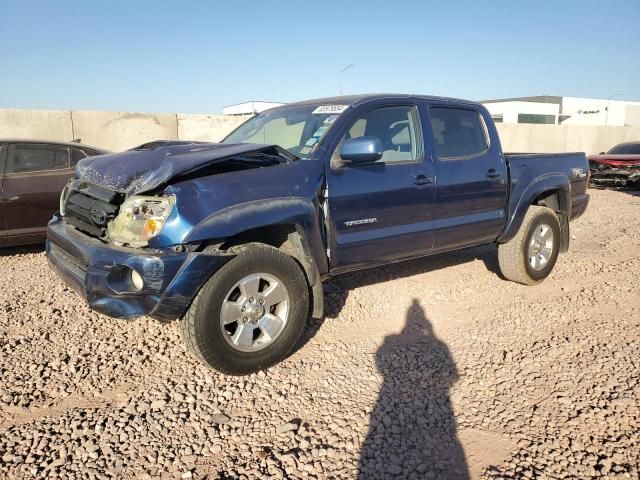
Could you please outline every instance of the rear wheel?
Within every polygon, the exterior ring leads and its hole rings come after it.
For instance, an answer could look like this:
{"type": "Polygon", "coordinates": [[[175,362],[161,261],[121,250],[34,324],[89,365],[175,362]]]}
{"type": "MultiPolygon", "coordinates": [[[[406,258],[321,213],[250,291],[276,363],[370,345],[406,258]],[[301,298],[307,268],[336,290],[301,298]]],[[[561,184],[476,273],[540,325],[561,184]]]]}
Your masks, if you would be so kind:
{"type": "Polygon", "coordinates": [[[206,283],[181,321],[183,338],[190,351],[205,364],[223,373],[240,375],[251,373],[270,366],[285,358],[294,346],[303,330],[309,311],[309,299],[308,286],[303,272],[295,260],[275,248],[261,244],[247,244],[231,249],[237,256],[226,264],[206,283]]]}
{"type": "Polygon", "coordinates": [[[507,279],[527,285],[534,285],[544,280],[551,272],[556,262],[559,253],[560,241],[560,224],[557,216],[551,208],[538,206],[530,206],[521,226],[515,237],[508,242],[499,245],[498,250],[499,265],[502,273],[507,279]]]}

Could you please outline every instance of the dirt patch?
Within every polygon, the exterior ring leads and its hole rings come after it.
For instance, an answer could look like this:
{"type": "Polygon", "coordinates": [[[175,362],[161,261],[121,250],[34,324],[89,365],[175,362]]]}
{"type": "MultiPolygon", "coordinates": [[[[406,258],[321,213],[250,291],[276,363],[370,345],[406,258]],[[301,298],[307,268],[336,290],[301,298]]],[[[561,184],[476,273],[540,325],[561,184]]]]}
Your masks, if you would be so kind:
{"type": "Polygon", "coordinates": [[[499,278],[494,248],[482,247],[355,274],[335,281],[327,290],[328,319],[309,328],[304,345],[280,366],[245,378],[226,377],[206,369],[185,352],[176,324],[162,325],[145,318],[131,323],[103,317],[91,311],[50,272],[40,249],[11,249],[0,252],[0,418],[0,476],[7,478],[77,477],[114,478],[303,478],[307,479],[432,478],[638,478],[640,457],[640,243],[640,197],[620,192],[595,190],[587,214],[572,225],[571,252],[561,256],[552,277],[538,287],[524,287],[499,278]]]}

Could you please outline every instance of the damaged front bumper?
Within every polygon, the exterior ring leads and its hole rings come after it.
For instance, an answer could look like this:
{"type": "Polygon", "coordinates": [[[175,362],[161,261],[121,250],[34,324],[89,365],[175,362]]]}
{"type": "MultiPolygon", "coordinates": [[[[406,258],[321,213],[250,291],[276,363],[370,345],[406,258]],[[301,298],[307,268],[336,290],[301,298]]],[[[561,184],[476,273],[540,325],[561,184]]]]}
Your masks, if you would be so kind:
{"type": "Polygon", "coordinates": [[[147,315],[162,321],[168,321],[182,316],[199,290],[209,278],[233,256],[220,253],[192,252],[177,252],[170,250],[158,250],[115,247],[83,234],[66,224],[61,218],[56,216],[48,225],[47,256],[50,265],[62,278],[67,285],[84,297],[92,309],[115,318],[133,318],[147,315]],[[142,286],[132,280],[132,272],[136,272],[142,280],[142,286]]]}
{"type": "Polygon", "coordinates": [[[604,163],[590,162],[590,182],[593,186],[635,189],[640,189],[640,164],[634,164],[627,166],[619,166],[609,165],[604,163]]]}

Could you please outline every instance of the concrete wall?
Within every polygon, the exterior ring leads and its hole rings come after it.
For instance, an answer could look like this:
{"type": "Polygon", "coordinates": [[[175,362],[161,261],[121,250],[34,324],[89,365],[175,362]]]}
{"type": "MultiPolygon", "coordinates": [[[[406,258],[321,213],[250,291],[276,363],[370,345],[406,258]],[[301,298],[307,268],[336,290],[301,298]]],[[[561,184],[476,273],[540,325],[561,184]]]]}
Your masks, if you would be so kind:
{"type": "MultiPolygon", "coordinates": [[[[83,143],[116,151],[121,151],[152,140],[167,139],[218,141],[250,116],[198,115],[186,114],[151,114],[116,112],[17,110],[0,108],[0,138],[27,138],[69,141],[78,137],[83,143]]],[[[591,154],[608,150],[616,144],[626,141],[640,141],[640,127],[624,127],[610,126],[511,124],[503,123],[497,125],[504,151],[519,152],[549,152],[582,151],[591,154]]]]}
{"type": "Polygon", "coordinates": [[[74,139],[81,139],[82,143],[115,151],[122,151],[153,140],[164,139],[173,140],[177,139],[186,140],[219,141],[235,127],[250,117],[248,116],[200,115],[176,114],[154,114],[118,112],[26,110],[0,109],[0,138],[28,138],[48,140],[70,141],[74,139]]]}
{"type": "Polygon", "coordinates": [[[75,111],[71,112],[75,138],[79,138],[85,144],[98,146],[115,151],[122,151],[136,146],[151,140],[162,139],[178,140],[176,114],[148,114],[116,112],[75,111]]]}
{"type": "Polygon", "coordinates": [[[640,105],[634,105],[632,106],[627,106],[625,113],[625,120],[624,125],[640,125],[640,105]]]}
{"type": "Polygon", "coordinates": [[[0,138],[33,138],[57,140],[63,140],[67,141],[72,140],[72,134],[71,112],[67,111],[32,110],[0,109],[0,138]]]}
{"type": "Polygon", "coordinates": [[[616,144],[628,141],[640,141],[640,127],[589,126],[583,125],[550,125],[528,124],[496,124],[499,133],[503,149],[508,152],[539,152],[544,153],[582,151],[588,154],[593,154],[608,150],[616,144]]]}
{"type": "Polygon", "coordinates": [[[236,127],[252,116],[250,115],[237,115],[232,116],[218,115],[177,114],[177,134],[179,139],[183,139],[203,141],[216,142],[222,139],[236,127]]]}

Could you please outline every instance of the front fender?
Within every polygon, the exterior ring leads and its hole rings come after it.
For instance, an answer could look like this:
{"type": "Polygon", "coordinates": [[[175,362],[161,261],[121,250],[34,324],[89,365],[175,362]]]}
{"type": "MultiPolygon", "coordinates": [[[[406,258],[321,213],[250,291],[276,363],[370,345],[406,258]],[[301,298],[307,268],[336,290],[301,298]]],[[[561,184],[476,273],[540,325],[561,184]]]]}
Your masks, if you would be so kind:
{"type": "Polygon", "coordinates": [[[294,225],[303,233],[320,274],[327,273],[327,264],[320,226],[320,217],[319,206],[310,200],[299,197],[278,197],[264,200],[258,200],[236,204],[215,212],[207,217],[194,227],[185,239],[185,243],[192,243],[232,237],[241,233],[263,227],[282,225],[294,225]]]}
{"type": "MultiPolygon", "coordinates": [[[[509,211],[508,220],[504,232],[497,240],[498,243],[504,243],[512,239],[517,233],[523,221],[525,215],[528,209],[534,202],[538,198],[547,193],[557,193],[559,201],[559,211],[566,219],[570,218],[571,210],[571,188],[569,180],[566,175],[559,173],[550,173],[537,177],[526,185],[516,185],[512,190],[509,205],[509,211]]],[[[561,227],[563,222],[561,218],[561,227]]]]}

